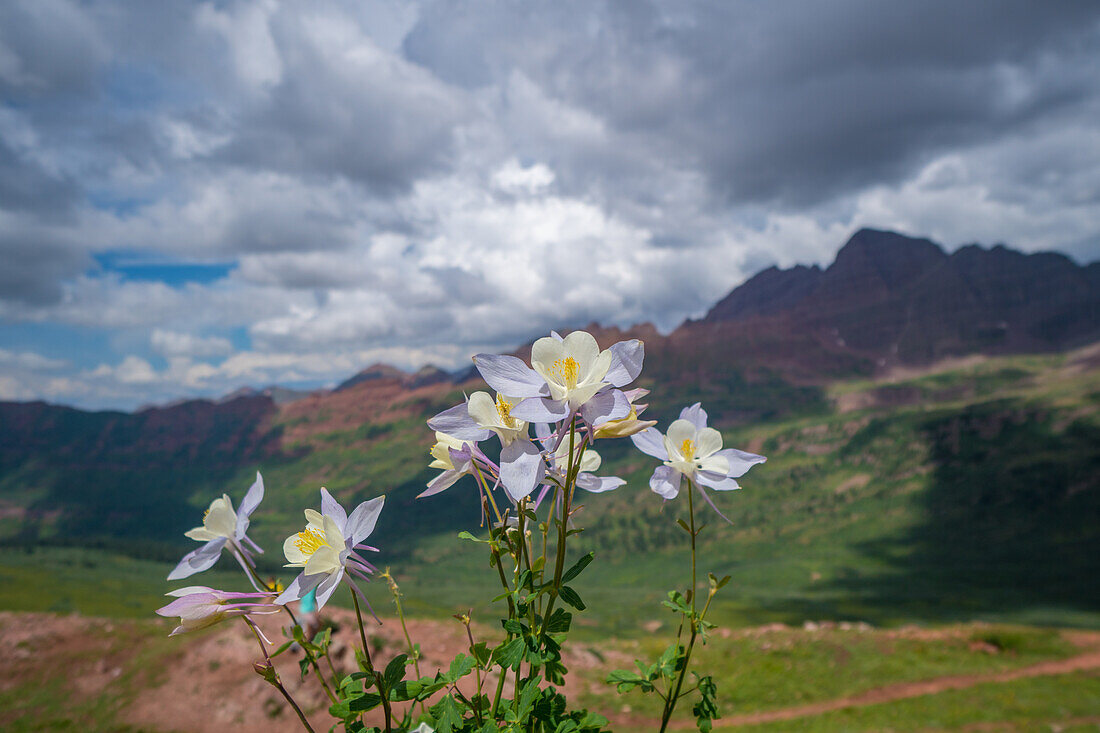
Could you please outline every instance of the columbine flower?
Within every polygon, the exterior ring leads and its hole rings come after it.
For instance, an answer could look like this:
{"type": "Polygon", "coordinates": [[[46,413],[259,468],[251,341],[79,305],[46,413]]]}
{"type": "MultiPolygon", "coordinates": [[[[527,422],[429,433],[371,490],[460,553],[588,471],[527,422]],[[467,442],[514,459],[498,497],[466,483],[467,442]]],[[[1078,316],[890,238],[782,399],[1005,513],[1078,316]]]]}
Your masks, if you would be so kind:
{"type": "MultiPolygon", "coordinates": [[[[594,475],[602,463],[602,459],[596,451],[589,447],[581,453],[581,445],[575,445],[573,451],[574,461],[580,456],[579,472],[576,478],[576,486],[594,493],[600,493],[614,489],[626,483],[623,479],[616,477],[601,477],[594,475]]],[[[557,448],[552,447],[556,441],[546,425],[539,424],[536,429],[543,444],[549,450],[553,449],[550,461],[550,474],[564,485],[570,461],[569,440],[557,441],[557,448]]],[[[538,498],[541,502],[542,495],[538,498]]]]}
{"type": "Polygon", "coordinates": [[[274,593],[243,593],[223,591],[201,586],[189,586],[165,594],[177,598],[165,606],[156,610],[157,614],[166,617],[180,616],[180,623],[169,635],[175,635],[208,627],[232,617],[259,614],[277,613],[280,609],[271,603],[274,593]]]}
{"type": "Polygon", "coordinates": [[[499,393],[495,399],[484,392],[474,392],[466,402],[437,415],[427,422],[432,429],[458,440],[476,443],[496,433],[500,439],[502,446],[497,474],[508,495],[516,502],[529,495],[538,485],[544,475],[545,467],[539,450],[531,441],[528,434],[528,423],[513,416],[512,412],[516,400],[499,393]]]}
{"type": "Polygon", "coordinates": [[[234,512],[230,498],[225,494],[212,502],[203,517],[203,525],[184,533],[188,538],[205,543],[201,547],[187,554],[168,576],[168,580],[178,580],[205,570],[214,565],[227,545],[233,555],[243,567],[254,586],[253,571],[255,566],[248,548],[262,555],[263,551],[246,536],[250,521],[250,517],[264,496],[264,487],[262,477],[257,471],[256,479],[244,497],[238,512],[234,512]]]}
{"type": "Polygon", "coordinates": [[[356,552],[361,549],[377,551],[361,543],[373,532],[384,503],[384,496],[364,502],[357,506],[349,516],[326,489],[321,488],[321,513],[311,509],[305,510],[307,525],[304,530],[285,539],[283,548],[289,567],[299,567],[303,570],[274,602],[281,605],[298,600],[312,589],[316,589],[317,609],[321,608],[335,591],[342,579],[365,601],[365,597],[349,576],[365,579],[376,569],[356,552]]]}
{"type": "Polygon", "coordinates": [[[427,490],[418,495],[417,499],[434,495],[448,488],[458,481],[461,477],[473,471],[473,447],[470,442],[463,441],[441,432],[436,431],[436,442],[430,450],[430,454],[433,459],[429,467],[443,471],[427,484],[427,490]]]}
{"type": "Polygon", "coordinates": [[[630,405],[629,413],[625,418],[614,420],[607,420],[597,424],[593,431],[593,438],[599,439],[628,437],[656,425],[657,421],[653,420],[640,420],[639,417],[649,405],[645,404],[637,404],[636,400],[640,399],[648,394],[649,390],[639,388],[623,392],[630,405]]]}
{"type": "Polygon", "coordinates": [[[575,411],[606,385],[605,378],[612,364],[612,353],[608,350],[601,351],[594,337],[583,331],[574,331],[563,339],[548,337],[538,339],[532,346],[531,357],[532,368],[546,381],[552,400],[568,402],[571,411],[575,411]]]}
{"type": "Polygon", "coordinates": [[[642,452],[662,460],[665,464],[656,468],[649,483],[653,491],[667,500],[677,497],[684,476],[698,485],[701,493],[708,503],[724,518],[702,487],[723,491],[741,488],[735,479],[745,474],[752,466],[766,461],[765,457],[734,449],[722,449],[723,442],[721,434],[715,429],[707,427],[707,414],[697,403],[681,411],[680,418],[673,422],[664,436],[653,427],[631,436],[634,443],[642,452]]]}
{"type": "Polygon", "coordinates": [[[627,417],[630,403],[618,388],[631,383],[640,372],[644,356],[644,343],[636,339],[616,343],[609,349],[601,351],[594,337],[583,331],[575,331],[563,338],[556,333],[537,340],[532,347],[532,368],[516,357],[481,354],[474,356],[475,364],[486,383],[496,390],[523,400],[510,410],[513,417],[531,422],[557,422],[583,409],[582,416],[590,424],[627,417]]]}

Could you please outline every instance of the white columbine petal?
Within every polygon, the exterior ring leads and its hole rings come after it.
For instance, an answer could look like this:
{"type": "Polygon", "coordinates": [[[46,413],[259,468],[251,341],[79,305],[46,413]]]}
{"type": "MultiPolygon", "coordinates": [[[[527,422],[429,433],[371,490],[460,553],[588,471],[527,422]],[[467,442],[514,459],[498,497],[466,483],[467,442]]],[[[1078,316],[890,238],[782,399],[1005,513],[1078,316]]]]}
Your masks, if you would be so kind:
{"type": "Polygon", "coordinates": [[[612,355],[611,365],[605,377],[605,381],[615,387],[622,387],[632,382],[637,378],[641,371],[644,358],[644,343],[637,338],[613,344],[609,350],[612,355]]]}
{"type": "Polygon", "coordinates": [[[261,474],[257,472],[255,481],[249,489],[241,503],[237,515],[235,531],[235,536],[239,539],[245,535],[248,529],[250,522],[250,516],[255,510],[264,497],[264,484],[261,474]]]}
{"type": "Polygon", "coordinates": [[[212,501],[204,516],[203,526],[207,531],[216,536],[227,537],[234,537],[237,521],[237,516],[232,507],[232,503],[227,494],[223,494],[223,496],[212,501]]]}
{"type": "Polygon", "coordinates": [[[477,424],[494,432],[500,437],[502,445],[507,446],[519,437],[527,435],[527,421],[511,417],[511,410],[518,404],[517,400],[498,393],[495,400],[486,392],[475,392],[470,397],[468,403],[469,415],[477,424]]]}
{"type": "Polygon", "coordinates": [[[535,397],[522,400],[510,410],[510,416],[531,423],[553,423],[567,418],[569,414],[569,407],[566,401],[557,401],[546,398],[535,397]]]}
{"type": "Polygon", "coordinates": [[[684,408],[679,416],[681,420],[686,420],[696,427],[697,431],[707,427],[708,416],[701,406],[701,403],[696,403],[688,407],[684,408]]]}
{"type": "Polygon", "coordinates": [[[383,507],[385,498],[382,496],[358,505],[349,517],[344,528],[344,533],[348,547],[354,547],[362,542],[373,532],[383,507]]]}
{"type": "Polygon", "coordinates": [[[679,493],[682,476],[679,472],[669,466],[662,465],[656,468],[650,480],[650,489],[668,501],[675,498],[679,493]]]}
{"type": "Polygon", "coordinates": [[[729,466],[728,473],[731,477],[738,478],[744,475],[752,466],[766,462],[767,459],[763,456],[731,448],[719,451],[716,455],[720,455],[728,461],[729,466]]]}
{"type": "Polygon", "coordinates": [[[597,394],[585,403],[581,409],[582,417],[590,426],[597,427],[611,421],[624,419],[629,416],[631,409],[631,404],[625,393],[618,389],[610,389],[597,394]]]}
{"type": "Polygon", "coordinates": [[[470,416],[468,404],[464,402],[436,415],[428,421],[428,426],[437,432],[441,432],[463,441],[479,442],[488,438],[492,434],[489,430],[482,427],[470,416]]]}
{"type": "Polygon", "coordinates": [[[632,441],[636,447],[644,453],[660,460],[665,461],[669,459],[669,455],[664,442],[664,437],[655,427],[649,427],[642,431],[630,436],[632,441]]]}
{"type": "Polygon", "coordinates": [[[514,396],[518,398],[527,398],[548,395],[547,384],[538,374],[517,357],[505,355],[479,354],[472,357],[475,365],[484,380],[494,391],[514,396]]]}
{"type": "Polygon", "coordinates": [[[342,529],[347,520],[347,515],[344,509],[326,488],[322,487],[320,491],[321,499],[321,514],[327,517],[331,517],[335,521],[335,525],[338,529],[342,529]]]}
{"type": "Polygon", "coordinates": [[[502,449],[500,457],[500,480],[509,496],[516,502],[531,494],[541,481],[545,473],[545,467],[540,450],[528,439],[514,441],[502,449]]]}

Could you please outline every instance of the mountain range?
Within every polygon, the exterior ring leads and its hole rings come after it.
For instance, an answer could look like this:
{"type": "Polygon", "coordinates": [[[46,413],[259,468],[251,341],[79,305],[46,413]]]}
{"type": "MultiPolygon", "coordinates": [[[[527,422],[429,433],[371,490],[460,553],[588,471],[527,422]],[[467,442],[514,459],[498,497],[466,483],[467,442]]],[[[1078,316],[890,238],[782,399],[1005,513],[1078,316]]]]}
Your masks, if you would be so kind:
{"type": "MultiPolygon", "coordinates": [[[[1083,347],[1100,340],[1100,262],[1082,266],[1057,253],[1024,254],[1004,247],[965,246],[949,254],[933,242],[866,228],[855,233],[828,267],[767,268],[730,292],[701,319],[688,321],[665,336],[646,323],[626,329],[586,326],[604,346],[634,336],[647,342],[642,385],[653,388],[651,416],[667,422],[686,404],[702,400],[717,426],[776,458],[755,472],[786,496],[789,517],[821,517],[826,506],[843,525],[845,501],[897,501],[884,485],[910,496],[944,497],[941,511],[973,527],[971,511],[982,505],[982,516],[1027,516],[1021,526],[1059,551],[1072,523],[1100,508],[1100,462],[1091,427],[1073,428],[1100,394],[1087,380],[1074,402],[1063,396],[1042,411],[1030,403],[988,401],[983,395],[1015,394],[1062,379],[1014,362],[1012,354],[1055,355],[1077,348],[1069,374],[1096,375],[1100,358],[1083,347]],[[1047,452],[1034,459],[1056,467],[1060,487],[1042,499],[1023,486],[1013,499],[967,487],[985,485],[962,466],[943,475],[946,493],[914,488],[913,477],[942,475],[927,456],[943,456],[944,467],[978,444],[986,457],[1034,444],[1031,426],[1042,424],[1047,452]],[[894,384],[894,373],[933,371],[959,357],[1002,359],[989,373],[894,384]],[[891,480],[861,467],[907,451],[910,463],[891,480]],[[1034,526],[1037,507],[1057,496],[1069,502],[1049,516],[1054,535],[1034,526]],[[810,485],[835,484],[837,493],[824,504],[810,485]],[[938,406],[935,420],[902,412],[938,406]]],[[[424,503],[413,500],[429,476],[425,419],[481,385],[471,368],[453,375],[429,365],[413,375],[376,363],[331,389],[302,393],[277,387],[241,390],[221,400],[191,400],[132,412],[90,412],[38,402],[0,403],[0,543],[99,545],[166,561],[177,556],[201,507],[225,490],[238,496],[261,468],[269,488],[258,537],[273,543],[285,526],[295,526],[322,484],[347,503],[386,492],[388,518],[379,540],[415,555],[408,537],[453,531],[459,521],[477,521],[476,506],[452,491],[424,503]]],[[[635,505],[616,496],[592,502],[593,517],[638,550],[675,540],[656,531],[635,505]]],[[[609,444],[601,450],[608,468],[644,485],[644,466],[623,446],[609,444]]],[[[744,521],[764,527],[774,521],[763,508],[748,510],[744,521]]],[[[931,544],[929,567],[942,567],[942,538],[931,544]]],[[[990,476],[989,483],[1004,487],[1027,470],[990,476]]],[[[1015,554],[1004,562],[1021,567],[1015,554]]]]}

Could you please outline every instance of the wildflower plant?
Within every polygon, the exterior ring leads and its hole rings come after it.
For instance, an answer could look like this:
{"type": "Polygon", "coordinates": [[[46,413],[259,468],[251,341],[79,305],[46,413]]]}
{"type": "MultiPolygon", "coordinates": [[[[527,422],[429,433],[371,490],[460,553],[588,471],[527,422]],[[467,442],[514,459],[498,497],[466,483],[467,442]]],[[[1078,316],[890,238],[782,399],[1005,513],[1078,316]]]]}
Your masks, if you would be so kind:
{"type": "Polygon", "coordinates": [[[456,614],[469,644],[444,670],[422,675],[420,648],[409,635],[398,587],[388,568],[381,575],[365,555],[378,550],[365,544],[380,519],[384,496],[360,503],[349,515],[329,492],[321,488],[321,510],[305,509],[306,527],[284,540],[287,567],[300,571],[283,591],[259,579],[251,552],[263,552],[246,537],[248,518],[263,496],[260,476],[235,514],[228,495],[214,501],[201,526],[187,535],[206,544],[183,559],[169,579],[183,578],[211,567],[228,546],[257,592],[231,592],[202,587],[182,588],[158,614],[181,618],[174,635],[239,617],[252,629],[264,658],[255,668],[293,707],[306,730],[314,730],[279,678],[271,659],[295,643],[303,650],[302,675],[312,673],[328,697],[334,724],[348,731],[422,731],[486,733],[499,730],[592,733],[607,730],[608,720],[596,713],[572,708],[561,690],[568,672],[562,652],[576,615],[587,608],[574,583],[594,559],[594,553],[570,554],[570,543],[583,529],[578,522],[578,491],[637,490],[619,477],[600,475],[602,461],[594,446],[598,441],[629,438],[640,451],[661,461],[649,482],[651,490],[666,501],[677,500],[686,481],[687,520],[675,520],[690,538],[690,586],[669,592],[664,604],[682,618],[676,639],[654,663],[637,662],[637,671],[615,671],[607,679],[619,692],[638,689],[663,700],[661,732],[667,728],[681,699],[695,697],[692,712],[701,731],[708,731],[718,714],[714,679],[694,672],[685,690],[694,649],[714,626],[705,619],[714,596],[730,580],[709,574],[705,601],[697,597],[697,542],[696,491],[717,513],[718,509],[706,491],[727,491],[763,457],[726,447],[699,404],[686,408],[664,433],[642,417],[647,390],[632,387],[644,364],[643,342],[629,339],[602,350],[592,335],[578,330],[564,337],[554,333],[533,343],[530,364],[514,356],[478,354],[473,363],[492,392],[478,391],[427,421],[436,436],[429,467],[439,470],[418,498],[425,501],[446,490],[472,492],[481,510],[483,532],[460,531],[459,539],[479,544],[499,585],[500,637],[477,639],[469,613],[456,614]],[[339,673],[330,656],[331,634],[326,629],[310,638],[287,605],[313,592],[320,609],[342,583],[350,586],[361,646],[355,653],[356,671],[339,673]],[[389,660],[373,659],[361,605],[370,607],[361,584],[375,574],[386,582],[408,645],[389,660]],[[288,616],[287,642],[273,652],[252,617],[282,611],[288,616]],[[383,726],[368,727],[367,719],[379,708],[383,726]]]}

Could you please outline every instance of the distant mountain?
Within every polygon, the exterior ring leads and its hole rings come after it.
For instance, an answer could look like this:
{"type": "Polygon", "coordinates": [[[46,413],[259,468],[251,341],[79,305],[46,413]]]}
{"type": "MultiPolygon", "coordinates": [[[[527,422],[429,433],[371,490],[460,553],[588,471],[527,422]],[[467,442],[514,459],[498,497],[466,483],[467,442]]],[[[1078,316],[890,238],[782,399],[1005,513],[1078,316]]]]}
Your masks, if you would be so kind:
{"type": "MultiPolygon", "coordinates": [[[[244,488],[259,467],[281,487],[264,508],[298,518],[297,502],[311,500],[322,484],[350,499],[385,492],[394,495],[389,503],[410,508],[385,530],[397,542],[408,533],[451,528],[455,513],[477,506],[452,504],[450,494],[427,507],[412,502],[430,474],[425,457],[431,436],[423,420],[461,399],[461,393],[485,388],[471,368],[452,374],[429,365],[412,374],[384,364],[373,364],[332,389],[301,393],[275,387],[241,390],[221,400],[190,400],[131,413],[82,411],[43,403],[0,403],[0,541],[120,543],[131,551],[137,542],[147,551],[174,553],[198,506],[231,486],[244,488]]],[[[1100,264],[1081,267],[1059,254],[1026,255],[1001,247],[967,246],[949,255],[933,242],[875,230],[860,230],[846,243],[830,266],[764,270],[725,296],[701,321],[689,321],[664,337],[649,323],[624,329],[587,326],[604,348],[625,337],[645,340],[647,361],[639,385],[655,390],[650,415],[667,422],[683,405],[703,400],[715,424],[727,428],[831,411],[824,386],[835,380],[872,376],[894,365],[919,365],[958,354],[1053,351],[1100,339],[1100,264]]],[[[610,463],[627,450],[610,445],[600,451],[610,463]]],[[[874,403],[888,407],[897,395],[883,393],[874,403]]],[[[512,353],[528,357],[530,342],[512,353]]]]}
{"type": "Polygon", "coordinates": [[[972,353],[1049,352],[1100,340],[1100,262],[1083,267],[1061,254],[1046,252],[1027,255],[999,245],[987,250],[972,244],[949,254],[928,239],[911,238],[892,232],[864,229],[855,233],[826,270],[798,266],[783,271],[774,267],[757,274],[717,303],[701,322],[705,325],[740,324],[749,332],[769,327],[791,335],[811,335],[829,350],[841,350],[877,361],[878,365],[928,363],[944,357],[972,353]]]}

